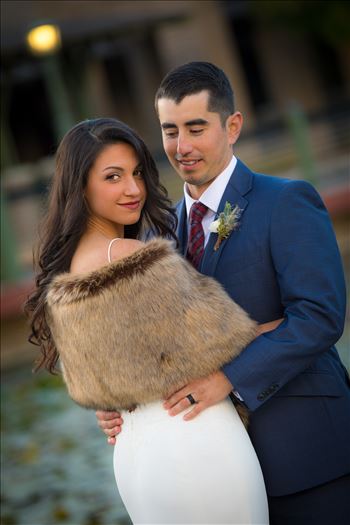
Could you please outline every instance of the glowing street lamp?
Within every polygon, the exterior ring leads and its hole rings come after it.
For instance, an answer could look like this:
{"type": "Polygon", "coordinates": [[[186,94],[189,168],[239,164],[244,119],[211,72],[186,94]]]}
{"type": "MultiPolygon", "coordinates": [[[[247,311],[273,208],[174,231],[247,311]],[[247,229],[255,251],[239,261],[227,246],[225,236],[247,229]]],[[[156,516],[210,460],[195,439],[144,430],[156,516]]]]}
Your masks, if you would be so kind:
{"type": "Polygon", "coordinates": [[[30,49],[34,54],[43,55],[54,53],[61,47],[61,35],[60,30],[58,26],[53,24],[44,24],[33,28],[28,32],[26,37],[28,45],[30,49]]]}
{"type": "Polygon", "coordinates": [[[26,36],[27,45],[32,53],[40,58],[44,80],[46,85],[47,93],[53,116],[53,124],[57,142],[59,141],[69,128],[73,125],[75,120],[70,105],[69,95],[61,69],[60,61],[57,53],[61,46],[61,34],[58,25],[48,23],[39,25],[29,30],[26,36]]]}

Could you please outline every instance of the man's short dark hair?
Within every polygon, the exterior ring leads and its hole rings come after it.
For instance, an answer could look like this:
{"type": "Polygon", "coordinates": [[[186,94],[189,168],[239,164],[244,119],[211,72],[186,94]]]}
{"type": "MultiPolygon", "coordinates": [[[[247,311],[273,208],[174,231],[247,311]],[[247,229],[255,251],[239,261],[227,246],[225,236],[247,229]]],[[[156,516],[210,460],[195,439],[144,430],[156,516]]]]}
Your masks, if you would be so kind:
{"type": "Polygon", "coordinates": [[[158,100],[162,98],[166,98],[174,100],[177,105],[187,96],[195,94],[205,90],[209,92],[208,111],[219,113],[222,125],[224,126],[228,116],[234,113],[234,97],[232,88],[226,75],[219,67],[207,62],[191,62],[180,66],[170,71],[163,79],[156,93],[155,100],[156,111],[158,111],[158,100]]]}

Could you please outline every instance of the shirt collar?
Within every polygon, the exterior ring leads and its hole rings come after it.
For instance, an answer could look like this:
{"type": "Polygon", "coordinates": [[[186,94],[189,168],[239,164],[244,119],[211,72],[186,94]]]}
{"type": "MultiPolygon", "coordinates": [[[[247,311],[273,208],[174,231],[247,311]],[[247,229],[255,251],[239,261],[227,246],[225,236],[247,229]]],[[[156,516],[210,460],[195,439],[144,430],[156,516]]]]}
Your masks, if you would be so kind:
{"type": "MultiPolygon", "coordinates": [[[[231,160],[227,166],[213,181],[203,193],[198,201],[205,205],[214,213],[216,213],[225,190],[231,176],[236,166],[237,162],[237,158],[233,155],[231,160]]],[[[186,183],[184,185],[184,193],[186,208],[187,215],[188,217],[192,205],[195,201],[188,193],[186,183]]]]}

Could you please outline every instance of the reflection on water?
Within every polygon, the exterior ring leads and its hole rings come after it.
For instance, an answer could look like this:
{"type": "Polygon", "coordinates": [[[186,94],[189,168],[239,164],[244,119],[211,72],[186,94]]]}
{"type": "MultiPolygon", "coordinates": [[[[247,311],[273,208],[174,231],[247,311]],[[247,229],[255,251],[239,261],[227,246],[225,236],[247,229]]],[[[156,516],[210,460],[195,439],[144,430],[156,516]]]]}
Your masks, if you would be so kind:
{"type": "Polygon", "coordinates": [[[78,525],[125,525],[131,523],[123,506],[114,481],[112,457],[114,448],[107,445],[104,436],[97,427],[94,413],[78,407],[70,400],[60,377],[53,377],[45,372],[33,375],[27,366],[3,375],[1,390],[1,413],[2,421],[1,444],[2,477],[1,492],[1,525],[53,525],[57,524],[78,525]]]}

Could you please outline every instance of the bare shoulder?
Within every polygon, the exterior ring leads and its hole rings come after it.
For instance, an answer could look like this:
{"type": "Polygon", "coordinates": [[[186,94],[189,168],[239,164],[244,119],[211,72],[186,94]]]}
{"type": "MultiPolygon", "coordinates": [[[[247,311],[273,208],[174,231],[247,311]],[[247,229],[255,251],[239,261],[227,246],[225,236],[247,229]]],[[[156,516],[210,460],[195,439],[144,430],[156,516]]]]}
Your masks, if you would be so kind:
{"type": "Polygon", "coordinates": [[[105,240],[104,242],[94,243],[95,244],[88,243],[84,243],[79,246],[78,247],[72,259],[70,269],[70,273],[75,274],[89,273],[90,272],[100,268],[108,263],[107,252],[108,248],[108,244],[105,240]]]}
{"type": "MultiPolygon", "coordinates": [[[[75,274],[89,273],[90,272],[98,269],[108,264],[108,248],[110,241],[107,239],[99,239],[97,242],[95,238],[93,242],[84,242],[79,245],[72,259],[70,270],[70,273],[75,274]]],[[[135,239],[123,239],[121,238],[114,241],[111,247],[111,261],[115,261],[127,257],[144,246],[144,243],[135,239]]]]}
{"type": "Polygon", "coordinates": [[[122,239],[115,240],[111,248],[111,261],[115,261],[129,256],[133,254],[133,253],[137,251],[146,244],[136,239],[126,239],[120,238],[122,239]]]}

